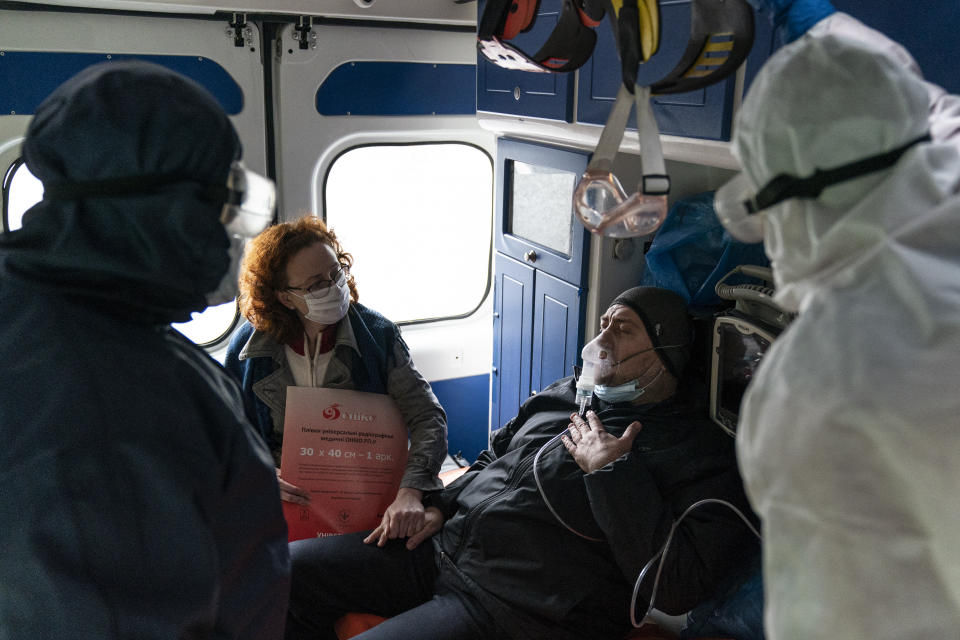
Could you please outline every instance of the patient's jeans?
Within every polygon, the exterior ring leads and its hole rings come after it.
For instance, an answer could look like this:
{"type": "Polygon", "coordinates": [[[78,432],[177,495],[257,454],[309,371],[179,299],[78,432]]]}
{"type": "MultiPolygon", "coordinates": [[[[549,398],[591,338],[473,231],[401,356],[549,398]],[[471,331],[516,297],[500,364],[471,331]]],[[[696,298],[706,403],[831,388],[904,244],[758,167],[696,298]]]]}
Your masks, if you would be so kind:
{"type": "Polygon", "coordinates": [[[763,581],[759,554],[732,577],[719,589],[720,595],[699,605],[689,612],[687,625],[680,633],[680,638],[690,638],[707,636],[728,637],[740,640],[764,640],[763,619],[763,581]]]}
{"type": "Polygon", "coordinates": [[[363,544],[364,533],[297,541],[290,545],[292,568],[291,595],[285,636],[287,640],[317,639],[336,640],[332,623],[346,612],[370,613],[390,617],[387,621],[356,637],[357,640],[440,640],[455,637],[459,640],[489,640],[502,635],[489,614],[467,594],[447,588],[439,578],[436,554],[429,539],[411,552],[404,547],[405,540],[392,540],[383,548],[363,544]]]}

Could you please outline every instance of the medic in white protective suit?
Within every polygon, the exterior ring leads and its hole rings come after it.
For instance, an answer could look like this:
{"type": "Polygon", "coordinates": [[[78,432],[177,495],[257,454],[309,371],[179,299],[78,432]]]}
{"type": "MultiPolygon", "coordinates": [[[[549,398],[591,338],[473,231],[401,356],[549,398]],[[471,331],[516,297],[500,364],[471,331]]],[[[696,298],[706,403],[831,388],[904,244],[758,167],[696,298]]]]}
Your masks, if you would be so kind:
{"type": "Polygon", "coordinates": [[[774,54],[758,75],[737,118],[733,151],[744,173],[717,193],[717,212],[732,233],[743,239],[763,239],[777,284],[776,302],[800,315],[766,355],[742,407],[736,448],[748,494],[764,526],[765,628],[770,640],[825,638],[864,640],[960,637],[960,208],[960,99],[924,81],[905,49],[823,1],[765,2],[797,39],[774,54]],[[816,170],[838,169],[808,181],[816,170]]]}

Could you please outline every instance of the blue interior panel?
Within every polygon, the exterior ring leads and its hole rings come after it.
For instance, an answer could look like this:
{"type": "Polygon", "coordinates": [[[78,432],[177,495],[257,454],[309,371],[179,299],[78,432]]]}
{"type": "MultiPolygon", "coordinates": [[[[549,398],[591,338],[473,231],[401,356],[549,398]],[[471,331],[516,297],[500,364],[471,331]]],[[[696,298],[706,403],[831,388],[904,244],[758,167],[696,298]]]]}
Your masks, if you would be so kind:
{"type": "Polygon", "coordinates": [[[161,65],[189,77],[206,88],[220,104],[228,114],[237,115],[243,108],[243,93],[240,87],[224,68],[212,60],[197,56],[139,55],[13,51],[5,51],[0,60],[0,87],[5,88],[0,93],[0,114],[32,115],[40,103],[61,84],[85,68],[100,62],[139,59],[161,65]]]}
{"type": "Polygon", "coordinates": [[[324,116],[357,115],[399,116],[404,115],[469,115],[475,113],[476,95],[476,66],[472,64],[443,64],[404,62],[347,62],[339,66],[323,81],[316,94],[316,110],[324,116]]]}
{"type": "MultiPolygon", "coordinates": [[[[925,79],[942,87],[954,94],[960,93],[960,75],[956,71],[956,35],[960,30],[960,13],[956,0],[928,0],[921,5],[911,0],[832,0],[836,9],[849,14],[904,46],[916,60],[922,71],[925,79]]],[[[763,62],[783,44],[774,32],[769,12],[760,10],[756,15],[756,41],[747,62],[745,89],[748,89],[763,62]]]]}
{"type": "Polygon", "coordinates": [[[498,429],[515,416],[522,401],[529,397],[530,387],[531,346],[533,315],[534,269],[497,252],[494,259],[495,269],[493,342],[493,363],[491,393],[491,430],[498,429]]]}
{"type": "Polygon", "coordinates": [[[956,0],[926,0],[919,2],[912,0],[832,0],[836,9],[850,14],[876,30],[880,31],[906,48],[916,60],[922,71],[925,79],[942,87],[954,94],[960,93],[960,74],[957,70],[957,35],[960,31],[960,6],[956,0]]]}
{"type": "Polygon", "coordinates": [[[585,292],[578,287],[538,270],[535,276],[535,288],[534,331],[531,378],[531,391],[538,392],[558,380],[573,374],[573,366],[578,363],[583,329],[582,318],[585,312],[585,292]]]}
{"type": "Polygon", "coordinates": [[[475,461],[479,453],[488,446],[489,402],[490,376],[484,374],[431,382],[431,386],[447,414],[448,430],[448,448],[451,453],[460,453],[469,463],[475,461]]]}
{"type": "Polygon", "coordinates": [[[546,275],[538,273],[537,291],[540,297],[540,311],[542,315],[542,322],[534,324],[540,329],[539,339],[534,342],[534,360],[539,355],[541,365],[540,372],[540,382],[537,388],[538,393],[543,387],[573,372],[567,370],[565,359],[565,350],[561,347],[566,344],[572,320],[576,319],[576,308],[572,309],[566,301],[558,299],[544,292],[540,278],[546,275]]]}
{"type": "MultiPolygon", "coordinates": [[[[502,426],[516,415],[521,403],[528,394],[529,382],[525,381],[529,374],[524,352],[528,349],[526,337],[526,323],[522,322],[504,323],[501,335],[498,372],[500,372],[498,426],[502,426]]],[[[525,304],[532,292],[531,284],[516,279],[505,273],[501,278],[502,290],[502,317],[524,319],[530,312],[529,305],[525,304]]]]}
{"type": "Polygon", "coordinates": [[[765,10],[754,10],[754,21],[755,29],[753,46],[745,62],[745,75],[744,92],[746,93],[762,66],[781,44],[776,35],[769,12],[765,10]]]}

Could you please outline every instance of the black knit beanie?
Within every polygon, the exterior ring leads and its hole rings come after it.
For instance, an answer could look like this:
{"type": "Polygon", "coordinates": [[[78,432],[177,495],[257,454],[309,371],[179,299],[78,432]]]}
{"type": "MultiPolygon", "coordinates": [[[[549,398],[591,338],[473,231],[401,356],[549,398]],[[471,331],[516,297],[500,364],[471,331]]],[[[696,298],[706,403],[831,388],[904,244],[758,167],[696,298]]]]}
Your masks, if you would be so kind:
{"type": "Polygon", "coordinates": [[[680,295],[665,289],[641,286],[632,288],[622,293],[614,299],[610,306],[623,305],[634,311],[640,318],[661,360],[672,375],[679,380],[690,357],[693,333],[692,324],[687,311],[686,303],[680,295]]]}

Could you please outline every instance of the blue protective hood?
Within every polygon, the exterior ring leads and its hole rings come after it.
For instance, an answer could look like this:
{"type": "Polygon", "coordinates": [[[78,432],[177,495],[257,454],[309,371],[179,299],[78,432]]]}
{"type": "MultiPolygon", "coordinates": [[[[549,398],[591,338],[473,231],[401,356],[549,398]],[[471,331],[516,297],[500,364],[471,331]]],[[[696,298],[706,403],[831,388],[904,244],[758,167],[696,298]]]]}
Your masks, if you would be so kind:
{"type": "Polygon", "coordinates": [[[0,237],[0,271],[4,276],[87,299],[132,319],[153,322],[183,321],[206,306],[205,294],[215,288],[229,267],[228,238],[219,219],[222,204],[203,195],[204,184],[224,184],[232,161],[240,157],[240,141],[221,106],[198,84],[163,67],[139,61],[104,63],[90,67],[59,87],[38,107],[22,146],[28,169],[46,185],[168,174],[182,176],[171,183],[139,194],[71,199],[45,199],[25,213],[22,229],[0,237]]]}

